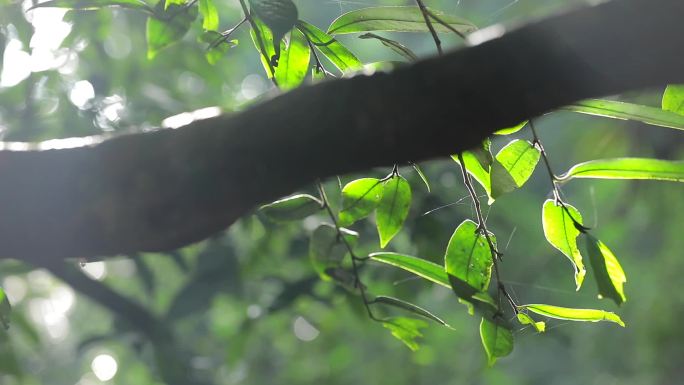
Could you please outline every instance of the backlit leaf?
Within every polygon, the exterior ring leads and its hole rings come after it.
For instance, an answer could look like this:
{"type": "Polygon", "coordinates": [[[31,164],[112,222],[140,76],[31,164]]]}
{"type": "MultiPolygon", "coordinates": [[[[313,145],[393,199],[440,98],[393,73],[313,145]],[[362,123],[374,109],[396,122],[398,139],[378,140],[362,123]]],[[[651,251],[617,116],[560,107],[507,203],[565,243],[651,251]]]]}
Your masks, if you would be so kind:
{"type": "Polygon", "coordinates": [[[418,58],[409,48],[400,43],[395,41],[378,35],[373,33],[367,33],[358,37],[364,39],[375,39],[379,41],[384,45],[405,58],[409,61],[416,61],[418,58]]]}
{"type": "Polygon", "coordinates": [[[198,12],[196,7],[187,7],[183,5],[172,4],[165,10],[161,0],[155,8],[155,12],[156,16],[151,16],[147,18],[146,30],[147,46],[147,55],[148,59],[153,59],[161,50],[182,39],[197,16],[198,12]]]}
{"type": "Polygon", "coordinates": [[[300,20],[296,26],[322,54],[334,65],[342,72],[352,72],[363,67],[363,63],[342,44],[331,36],[321,30],[313,25],[300,20]]]}
{"type": "Polygon", "coordinates": [[[491,271],[493,263],[492,254],[484,235],[478,230],[478,225],[469,219],[460,224],[454,232],[448,244],[445,256],[445,269],[448,275],[456,277],[465,282],[477,292],[485,291],[488,288],[491,276],[491,271]]]}
{"type": "Polygon", "coordinates": [[[527,125],[528,121],[523,121],[517,125],[510,127],[501,129],[494,132],[495,135],[509,135],[515,133],[519,131],[527,125]]]}
{"type": "Polygon", "coordinates": [[[310,240],[309,254],[312,265],[322,278],[329,279],[325,269],[339,267],[344,257],[348,252],[347,243],[351,248],[355,245],[358,238],[358,233],[344,228],[339,228],[344,237],[344,241],[338,237],[338,232],[334,226],[327,224],[322,224],[314,230],[310,240]]]}
{"type": "Polygon", "coordinates": [[[409,212],[412,197],[410,185],[403,177],[397,175],[384,182],[383,181],[382,194],[376,210],[376,219],[377,227],[380,239],[380,245],[383,249],[396,234],[400,231],[409,212]]]}
{"type": "MultiPolygon", "coordinates": [[[[328,30],[328,34],[340,34],[375,31],[421,32],[429,32],[420,8],[416,6],[386,6],[384,7],[372,7],[355,10],[342,15],[333,21],[328,30]]],[[[467,34],[477,29],[474,24],[462,18],[437,11],[429,10],[441,20],[462,34],[467,34]]],[[[448,33],[453,31],[438,22],[433,22],[433,28],[438,32],[448,33]]]]}
{"type": "Polygon", "coordinates": [[[589,234],[582,234],[583,244],[596,280],[599,292],[599,296],[613,299],[617,305],[621,305],[626,299],[623,286],[626,281],[626,276],[618,260],[609,248],[601,241],[589,234]]]}
{"type": "Polygon", "coordinates": [[[560,307],[551,305],[541,304],[530,304],[518,306],[521,309],[525,309],[534,313],[551,318],[573,321],[579,321],[592,322],[607,321],[616,323],[623,327],[625,326],[624,322],[614,313],[602,310],[590,309],[580,309],[560,307]]]}
{"type": "Polygon", "coordinates": [[[602,159],[585,162],[574,166],[566,173],[558,179],[565,180],[576,178],[622,179],[645,179],[684,182],[684,161],[674,161],[645,158],[615,158],[611,159],[602,159]]]}
{"type": "Polygon", "coordinates": [[[4,290],[0,287],[0,323],[5,329],[9,329],[10,324],[10,320],[11,306],[9,301],[4,290]]]}
{"type": "Polygon", "coordinates": [[[513,349],[513,338],[512,331],[501,323],[482,318],[480,329],[481,340],[488,358],[488,362],[490,366],[494,364],[498,358],[504,357],[510,354],[513,349]]]}
{"type": "Polygon", "coordinates": [[[260,207],[260,211],[267,217],[272,220],[278,222],[282,222],[300,220],[316,213],[323,208],[323,204],[319,199],[307,194],[299,194],[278,200],[272,203],[260,207]]]}
{"type": "Polygon", "coordinates": [[[281,41],[281,53],[278,66],[276,69],[276,78],[279,88],[286,90],[295,88],[301,84],[305,78],[308,72],[311,52],[305,36],[297,29],[291,31],[289,40],[286,45],[285,40],[281,41]]]}
{"type": "Polygon", "coordinates": [[[397,298],[385,296],[377,296],[371,303],[375,303],[387,305],[399,308],[421,316],[434,321],[444,326],[450,327],[447,323],[440,318],[430,312],[419,306],[414,304],[397,298]]]}
{"type": "Polygon", "coordinates": [[[369,257],[374,260],[394,266],[410,272],[440,285],[449,288],[451,287],[447,274],[443,267],[430,261],[412,256],[397,253],[387,252],[371,253],[369,257]]]}
{"type": "Polygon", "coordinates": [[[582,222],[582,218],[577,209],[570,205],[565,204],[565,206],[558,204],[553,200],[549,199],[544,203],[543,207],[542,220],[545,236],[549,243],[569,258],[575,270],[575,279],[577,291],[581,287],[586,271],[583,263],[582,256],[577,246],[577,238],[580,232],[573,221],[577,221],[581,226],[582,222]]]}
{"type": "Polygon", "coordinates": [[[203,29],[208,30],[214,31],[218,29],[219,25],[219,16],[218,11],[213,1],[214,0],[199,0],[199,11],[203,18],[203,29]]]}
{"type": "Polygon", "coordinates": [[[517,313],[517,318],[519,322],[523,325],[530,325],[539,333],[541,333],[545,331],[545,322],[541,321],[534,321],[531,316],[525,313],[521,312],[517,313]]]}
{"type": "Polygon", "coordinates": [[[684,85],[679,84],[677,85],[668,85],[665,90],[662,99],[661,105],[663,110],[673,112],[684,116],[684,85]]]}
{"type": "Polygon", "coordinates": [[[591,99],[585,100],[562,108],[564,109],[581,113],[600,116],[617,119],[638,121],[653,125],[679,129],[684,129],[684,115],[668,111],[653,107],[636,104],[607,100],[591,99]]]}
{"type": "Polygon", "coordinates": [[[342,190],[342,197],[341,210],[339,214],[339,223],[343,226],[348,226],[359,220],[368,216],[379,204],[383,188],[382,183],[379,179],[373,178],[363,178],[347,183],[342,190]]]}
{"type": "Polygon", "coordinates": [[[418,338],[422,337],[420,330],[427,327],[428,325],[425,321],[413,318],[399,317],[392,317],[382,321],[383,326],[391,331],[392,335],[404,343],[411,350],[416,351],[420,347],[417,341],[418,338]]]}

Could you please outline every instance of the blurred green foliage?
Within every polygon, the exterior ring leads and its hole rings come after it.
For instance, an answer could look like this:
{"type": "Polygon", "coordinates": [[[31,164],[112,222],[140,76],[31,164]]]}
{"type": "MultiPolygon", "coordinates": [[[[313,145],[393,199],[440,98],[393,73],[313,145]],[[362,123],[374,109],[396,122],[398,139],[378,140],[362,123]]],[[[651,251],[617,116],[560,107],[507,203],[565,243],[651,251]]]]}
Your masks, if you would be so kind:
{"type": "MultiPolygon", "coordinates": [[[[539,167],[524,187],[499,197],[486,211],[488,228],[497,235],[499,249],[506,254],[500,273],[517,303],[550,303],[572,307],[600,308],[620,313],[628,328],[547,320],[545,334],[537,334],[530,325],[513,327],[516,346],[512,354],[490,368],[478,334],[479,318],[469,316],[450,290],[372,261],[364,265],[360,274],[368,291],[414,302],[442,318],[452,329],[398,321],[381,324],[370,321],[357,294],[324,278],[332,271],[312,266],[308,238],[321,222],[328,221],[324,212],[284,225],[269,221],[264,212],[248,216],[217,237],[172,253],[122,256],[104,261],[83,261],[82,268],[100,285],[120,295],[104,298],[63,273],[10,260],[0,261],[0,282],[13,306],[10,331],[0,331],[0,384],[169,384],[186,368],[198,384],[345,384],[360,383],[423,384],[442,383],[499,384],[680,384],[684,334],[680,322],[684,307],[684,294],[676,290],[684,265],[680,220],[684,208],[682,184],[645,181],[576,180],[563,186],[563,196],[583,213],[583,223],[618,255],[629,280],[626,289],[630,300],[618,309],[611,301],[596,299],[597,285],[589,278],[577,293],[566,259],[546,242],[542,225],[542,204],[551,192],[547,175],[539,167]],[[156,320],[155,328],[170,330],[174,338],[164,342],[142,334],[135,314],[110,310],[121,298],[141,304],[156,320]],[[387,328],[411,342],[418,332],[424,338],[415,353],[388,335],[387,328]],[[111,355],[118,368],[112,379],[106,380],[112,369],[111,355]]],[[[273,91],[246,28],[234,32],[232,46],[207,60],[206,16],[215,12],[203,1],[202,20],[194,20],[180,42],[147,56],[146,14],[121,7],[97,11],[70,11],[43,7],[27,12],[32,3],[0,0],[0,74],[0,133],[6,141],[30,141],[127,131],[143,131],[183,112],[215,105],[226,113],[238,112],[273,91]]],[[[559,111],[535,121],[555,171],[565,171],[575,164],[593,159],[630,156],[682,160],[684,149],[674,130],[559,111]]],[[[421,256],[441,265],[449,239],[458,224],[475,216],[457,166],[451,159],[420,164],[432,191],[423,188],[421,176],[409,165],[398,170],[411,187],[412,202],[403,226],[386,250],[421,256]]],[[[482,26],[497,22],[514,23],[549,14],[578,1],[434,0],[429,5],[482,26]]],[[[324,31],[339,14],[365,6],[414,4],[410,0],[372,0],[361,2],[334,1],[314,2],[295,1],[301,18],[324,31]]],[[[383,45],[383,41],[348,35],[338,37],[363,63],[401,60],[404,56],[383,45]]],[[[435,54],[430,34],[391,33],[381,33],[419,55],[435,54]]],[[[332,207],[342,208],[341,187],[361,177],[383,178],[391,170],[373,170],[324,183],[332,207]]],[[[349,226],[360,234],[355,249],[359,256],[378,250],[377,230],[373,219],[349,226]]],[[[237,25],[243,17],[239,1],[215,2],[221,30],[237,25]]],[[[621,100],[658,106],[663,89],[623,96],[621,100]]],[[[372,308],[387,318],[406,315],[401,310],[378,303],[372,308]]],[[[494,154],[509,141],[497,136],[491,140],[494,154]]],[[[461,46],[459,37],[443,35],[446,47],[461,46]]],[[[527,128],[512,135],[518,139],[533,140],[527,128]]],[[[306,193],[318,195],[313,185],[306,193]]]]}

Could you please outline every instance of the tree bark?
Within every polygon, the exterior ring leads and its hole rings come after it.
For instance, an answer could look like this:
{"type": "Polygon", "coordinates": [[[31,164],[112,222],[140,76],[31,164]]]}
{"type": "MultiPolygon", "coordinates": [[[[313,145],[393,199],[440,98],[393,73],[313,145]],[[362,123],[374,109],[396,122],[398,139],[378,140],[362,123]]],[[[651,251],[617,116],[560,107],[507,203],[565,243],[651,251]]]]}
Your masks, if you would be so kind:
{"type": "MultiPolygon", "coordinates": [[[[411,161],[418,161],[445,156],[473,147],[495,131],[582,99],[684,81],[684,3],[680,0],[618,0],[578,10],[521,27],[477,45],[436,58],[427,59],[388,74],[355,77],[304,87],[266,101],[240,114],[197,121],[179,129],[121,136],[92,146],[60,150],[36,151],[0,151],[0,255],[32,261],[71,257],[93,257],[135,252],[170,250],[205,238],[223,229],[257,205],[277,198],[319,178],[411,161]]],[[[480,31],[478,37],[500,29],[480,31]]]]}

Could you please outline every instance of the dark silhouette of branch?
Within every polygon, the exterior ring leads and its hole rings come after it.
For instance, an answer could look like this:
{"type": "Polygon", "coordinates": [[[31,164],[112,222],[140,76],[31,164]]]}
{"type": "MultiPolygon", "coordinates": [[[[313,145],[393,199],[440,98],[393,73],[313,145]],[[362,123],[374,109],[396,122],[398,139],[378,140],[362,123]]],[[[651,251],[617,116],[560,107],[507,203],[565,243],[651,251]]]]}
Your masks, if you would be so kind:
{"type": "Polygon", "coordinates": [[[448,155],[473,147],[494,131],[582,99],[684,81],[684,56],[680,52],[684,42],[684,3],[680,0],[619,0],[553,17],[506,33],[489,28],[470,40],[493,33],[502,35],[475,46],[418,62],[394,72],[325,82],[281,95],[239,114],[198,121],[179,129],[123,136],[89,147],[50,151],[0,152],[0,255],[30,260],[97,256],[173,249],[205,238],[225,228],[259,204],[286,194],[317,179],[408,161],[419,161],[448,155]]]}

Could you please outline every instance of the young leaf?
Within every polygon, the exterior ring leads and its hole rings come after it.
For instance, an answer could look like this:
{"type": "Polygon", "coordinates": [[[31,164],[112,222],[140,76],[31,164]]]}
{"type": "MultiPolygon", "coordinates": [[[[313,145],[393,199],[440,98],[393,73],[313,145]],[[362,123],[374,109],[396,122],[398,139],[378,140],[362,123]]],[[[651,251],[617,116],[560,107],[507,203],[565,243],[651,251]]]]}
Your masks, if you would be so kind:
{"type": "Polygon", "coordinates": [[[626,281],[626,276],[616,257],[612,252],[604,243],[587,233],[582,235],[584,246],[594,273],[599,292],[599,297],[605,297],[613,299],[617,305],[621,305],[626,299],[623,286],[626,281]]]}
{"type": "Polygon", "coordinates": [[[653,125],[666,127],[683,130],[684,128],[684,115],[668,111],[653,107],[629,103],[607,100],[589,99],[564,107],[563,109],[581,113],[624,120],[633,120],[653,125]]]}
{"type": "Polygon", "coordinates": [[[428,325],[425,321],[413,318],[399,317],[392,317],[382,321],[383,326],[391,331],[392,335],[404,343],[407,347],[413,351],[418,350],[419,346],[418,342],[416,340],[422,336],[420,329],[426,328],[428,325]]]}
{"type": "Polygon", "coordinates": [[[255,15],[266,25],[271,32],[274,48],[274,52],[267,59],[273,67],[279,66],[279,61],[281,50],[281,42],[285,35],[293,29],[298,20],[298,10],[295,4],[290,0],[249,0],[251,12],[255,15]]]}
{"type": "Polygon", "coordinates": [[[172,4],[166,9],[164,9],[164,1],[160,1],[155,8],[155,14],[158,16],[151,16],[147,18],[146,30],[147,48],[147,57],[151,60],[163,49],[180,40],[186,33],[197,16],[198,12],[196,7],[187,7],[183,5],[172,4]]]}
{"type": "Polygon", "coordinates": [[[205,57],[210,65],[214,65],[233,47],[237,46],[238,42],[236,39],[226,40],[222,34],[216,31],[211,31],[206,31],[198,37],[199,41],[208,45],[205,53],[205,57]]]}
{"type": "MultiPolygon", "coordinates": [[[[311,262],[315,269],[323,279],[329,279],[325,271],[329,268],[334,268],[339,266],[344,257],[348,252],[346,244],[338,236],[337,230],[334,226],[327,224],[323,224],[315,229],[310,240],[309,254],[311,262]]],[[[358,239],[358,233],[347,229],[341,228],[340,230],[345,239],[346,243],[353,247],[358,239]]]]}
{"type": "Polygon", "coordinates": [[[249,32],[256,50],[260,53],[260,59],[265,70],[269,78],[273,78],[274,74],[271,73],[271,60],[275,55],[274,41],[272,31],[259,19],[253,16],[253,21],[256,26],[256,29],[252,28],[249,32]],[[263,43],[265,52],[262,52],[262,48],[259,42],[263,43]]]}
{"type": "Polygon", "coordinates": [[[427,178],[427,177],[422,170],[416,163],[412,163],[412,166],[419,176],[425,185],[427,189],[428,193],[430,193],[431,189],[430,184],[427,178]]]}
{"type": "Polygon", "coordinates": [[[199,0],[199,11],[203,18],[203,30],[216,31],[219,26],[219,16],[218,11],[213,1],[214,0],[199,0]]]}
{"type": "Polygon", "coordinates": [[[446,327],[450,327],[447,323],[440,318],[430,312],[419,306],[414,304],[397,298],[385,296],[377,296],[371,303],[375,304],[375,303],[387,305],[399,308],[421,316],[434,321],[446,327]]]}
{"type": "Polygon", "coordinates": [[[310,56],[311,52],[305,36],[298,30],[291,30],[290,37],[288,44],[286,45],[284,39],[281,43],[281,54],[278,67],[276,69],[276,80],[280,88],[286,90],[298,87],[303,81],[307,75],[310,61],[310,56]]]}
{"type": "Polygon", "coordinates": [[[494,364],[498,358],[504,357],[510,354],[513,349],[513,338],[512,331],[500,323],[483,318],[481,319],[480,330],[481,340],[488,358],[488,362],[490,366],[494,364]]]}
{"type": "Polygon", "coordinates": [[[315,26],[306,22],[300,20],[296,26],[322,54],[334,65],[342,72],[352,72],[363,67],[362,62],[343,45],[338,41],[315,26]]]}
{"type": "MultiPolygon", "coordinates": [[[[333,21],[328,30],[328,34],[343,34],[360,32],[377,31],[420,32],[429,32],[420,8],[416,6],[387,6],[383,7],[372,7],[355,10],[342,15],[333,21]]],[[[436,16],[461,34],[467,34],[477,30],[476,26],[467,20],[452,15],[448,15],[438,11],[430,10],[436,16]]],[[[433,27],[436,32],[448,33],[453,31],[440,23],[433,21],[433,27]]]]}
{"type": "MultiPolygon", "coordinates": [[[[497,153],[496,159],[512,177],[517,187],[522,187],[532,174],[537,164],[540,157],[540,150],[530,142],[516,139],[508,144],[497,153]]],[[[494,195],[495,186],[493,182],[492,186],[493,194],[494,195]]]]}
{"type": "Polygon", "coordinates": [[[481,166],[485,170],[489,170],[494,160],[491,151],[491,140],[487,138],[482,142],[481,146],[472,149],[468,151],[470,153],[476,158],[481,166]]]}
{"type": "Polygon", "coordinates": [[[596,322],[603,321],[607,321],[616,323],[625,328],[624,322],[614,313],[601,310],[589,309],[578,309],[561,307],[543,304],[528,304],[519,306],[520,309],[524,309],[550,318],[574,321],[596,322]]]}
{"type": "Polygon", "coordinates": [[[541,321],[536,322],[532,318],[532,317],[525,313],[521,312],[517,313],[517,318],[519,322],[523,325],[532,325],[535,330],[539,333],[543,333],[545,330],[545,322],[541,321]]]}
{"type": "Polygon", "coordinates": [[[575,178],[625,179],[645,179],[684,182],[684,161],[673,161],[645,158],[614,158],[612,159],[602,159],[585,162],[574,166],[567,172],[558,179],[563,180],[567,180],[575,178]]]}
{"type": "Polygon", "coordinates": [[[411,62],[417,60],[418,58],[409,48],[400,43],[395,41],[378,35],[373,33],[367,33],[358,37],[361,39],[375,39],[379,40],[382,44],[391,49],[398,54],[402,56],[411,62]]]}
{"type": "Polygon", "coordinates": [[[684,85],[678,84],[680,85],[668,85],[665,90],[662,99],[662,109],[666,111],[670,111],[684,116],[684,85]]]}
{"type": "Polygon", "coordinates": [[[574,220],[582,225],[582,218],[577,209],[572,206],[567,204],[563,205],[557,204],[554,200],[548,199],[543,206],[542,221],[545,236],[549,243],[569,258],[575,270],[575,275],[576,289],[579,290],[582,284],[586,271],[583,263],[582,256],[577,246],[577,237],[581,232],[576,226],[574,220]]]}
{"type": "Polygon", "coordinates": [[[522,122],[517,125],[507,128],[505,128],[498,130],[493,133],[496,135],[509,135],[517,132],[524,128],[527,124],[528,122],[527,120],[522,122]]]}
{"type": "Polygon", "coordinates": [[[440,285],[449,288],[451,287],[448,276],[443,267],[427,260],[407,255],[389,252],[370,253],[369,257],[374,260],[394,266],[410,272],[440,285]]]}
{"type": "Polygon", "coordinates": [[[300,194],[281,199],[269,204],[262,206],[259,210],[268,218],[276,222],[282,222],[300,220],[316,213],[323,208],[323,204],[319,199],[307,194],[300,194]]]}
{"type": "Polygon", "coordinates": [[[153,13],[153,11],[144,1],[138,0],[49,0],[32,6],[26,11],[37,8],[45,8],[50,7],[63,8],[77,10],[94,10],[109,7],[117,7],[144,11],[149,13],[153,13]]]}
{"type": "MultiPolygon", "coordinates": [[[[484,235],[479,232],[477,224],[470,220],[465,220],[455,230],[448,244],[445,256],[445,270],[448,274],[457,278],[463,281],[473,288],[477,292],[486,291],[490,283],[492,265],[493,265],[492,255],[484,235]]],[[[489,235],[494,243],[493,235],[489,235]]]]}
{"type": "Polygon", "coordinates": [[[379,204],[382,192],[382,182],[375,178],[362,178],[346,184],[342,190],[342,208],[339,214],[339,223],[343,226],[348,226],[369,215],[379,204]]]}
{"type": "Polygon", "coordinates": [[[385,248],[390,241],[400,230],[408,214],[412,197],[410,185],[403,177],[397,175],[383,183],[382,194],[376,210],[376,220],[380,241],[381,248],[385,248]]]}
{"type": "MultiPolygon", "coordinates": [[[[494,201],[491,197],[491,186],[490,167],[483,168],[481,161],[481,156],[476,155],[473,151],[466,151],[461,154],[463,158],[464,164],[467,171],[485,190],[489,198],[489,205],[494,201]]],[[[460,164],[459,159],[457,155],[452,155],[453,160],[460,164]]]]}
{"type": "Polygon", "coordinates": [[[9,329],[10,324],[10,320],[11,306],[9,301],[4,290],[0,287],[0,322],[5,330],[9,329]]]}

